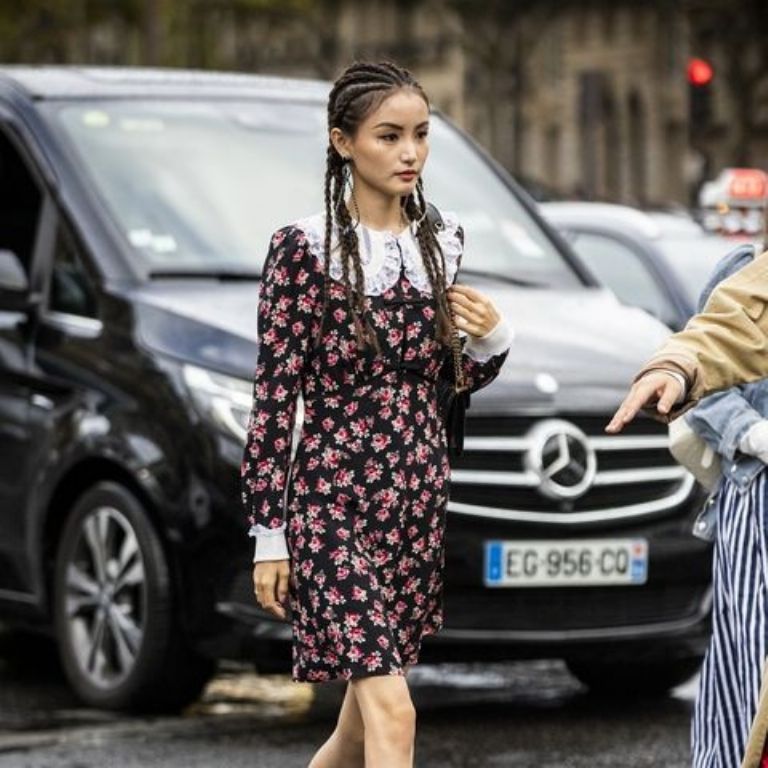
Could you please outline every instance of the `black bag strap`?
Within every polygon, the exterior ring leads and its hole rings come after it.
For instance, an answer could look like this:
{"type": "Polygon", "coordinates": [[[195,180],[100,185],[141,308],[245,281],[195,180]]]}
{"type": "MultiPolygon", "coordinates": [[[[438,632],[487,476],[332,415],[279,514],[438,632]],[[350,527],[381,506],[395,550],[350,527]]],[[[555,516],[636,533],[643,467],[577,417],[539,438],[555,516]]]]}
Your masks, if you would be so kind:
{"type": "MultiPolygon", "coordinates": [[[[461,362],[461,358],[463,345],[459,337],[456,329],[455,318],[451,311],[451,325],[452,329],[451,340],[454,374],[454,384],[456,394],[465,393],[469,389],[464,376],[463,366],[461,362]]],[[[438,233],[446,227],[438,208],[429,201],[427,204],[426,216],[435,233],[438,233]]],[[[468,392],[467,394],[467,404],[468,402],[468,392]]]]}
{"type": "Polygon", "coordinates": [[[428,201],[427,206],[426,215],[429,222],[433,229],[436,233],[442,231],[445,227],[443,219],[438,208],[432,203],[428,201]]]}

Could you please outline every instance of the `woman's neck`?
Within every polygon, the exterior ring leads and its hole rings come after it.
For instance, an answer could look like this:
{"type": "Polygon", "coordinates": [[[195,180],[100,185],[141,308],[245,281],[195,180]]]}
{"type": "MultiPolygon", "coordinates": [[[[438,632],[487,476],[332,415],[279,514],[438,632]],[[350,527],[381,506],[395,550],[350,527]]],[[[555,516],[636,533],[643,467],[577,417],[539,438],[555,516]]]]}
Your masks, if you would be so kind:
{"type": "Polygon", "coordinates": [[[408,223],[402,209],[400,196],[387,196],[370,189],[358,182],[355,186],[354,199],[350,197],[347,203],[350,213],[353,218],[359,217],[360,223],[372,229],[399,232],[405,228],[408,223]]]}

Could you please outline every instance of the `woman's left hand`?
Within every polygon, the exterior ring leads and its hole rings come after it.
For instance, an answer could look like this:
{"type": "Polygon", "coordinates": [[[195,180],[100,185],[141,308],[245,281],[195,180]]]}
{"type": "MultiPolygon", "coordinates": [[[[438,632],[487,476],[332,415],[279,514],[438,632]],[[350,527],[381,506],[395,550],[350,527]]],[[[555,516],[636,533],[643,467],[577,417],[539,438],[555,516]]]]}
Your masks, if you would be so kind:
{"type": "Polygon", "coordinates": [[[454,284],[447,289],[448,300],[454,313],[458,329],[476,337],[484,336],[492,330],[502,318],[491,300],[477,290],[466,285],[454,284]]]}

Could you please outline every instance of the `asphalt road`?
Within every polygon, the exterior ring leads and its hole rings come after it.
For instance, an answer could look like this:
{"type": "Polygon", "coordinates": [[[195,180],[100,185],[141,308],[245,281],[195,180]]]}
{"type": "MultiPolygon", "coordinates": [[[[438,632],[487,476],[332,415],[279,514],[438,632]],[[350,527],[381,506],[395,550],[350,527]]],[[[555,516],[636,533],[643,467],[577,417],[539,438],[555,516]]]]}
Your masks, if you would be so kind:
{"type": "MultiPolygon", "coordinates": [[[[257,676],[240,665],[225,665],[198,701],[177,717],[126,717],[85,708],[68,691],[50,643],[0,635],[0,768],[216,768],[305,768],[314,750],[332,729],[343,691],[342,685],[315,686],[292,683],[287,676],[257,676]]],[[[663,699],[624,701],[593,698],[557,662],[528,662],[511,664],[415,666],[408,677],[418,713],[416,764],[419,768],[493,768],[547,766],[569,768],[641,766],[680,768],[688,765],[688,729],[695,688],[695,679],[663,699]]]]}

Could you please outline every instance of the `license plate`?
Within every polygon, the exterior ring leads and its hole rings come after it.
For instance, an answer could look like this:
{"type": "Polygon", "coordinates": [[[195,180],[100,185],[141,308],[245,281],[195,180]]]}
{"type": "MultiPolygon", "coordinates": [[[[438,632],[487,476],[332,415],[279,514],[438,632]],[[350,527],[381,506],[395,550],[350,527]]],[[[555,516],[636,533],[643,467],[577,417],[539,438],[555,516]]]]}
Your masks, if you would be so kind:
{"type": "Polygon", "coordinates": [[[648,541],[641,538],[626,539],[488,541],[485,544],[484,582],[487,587],[531,587],[609,585],[639,585],[647,582],[648,568],[648,541]]]}

